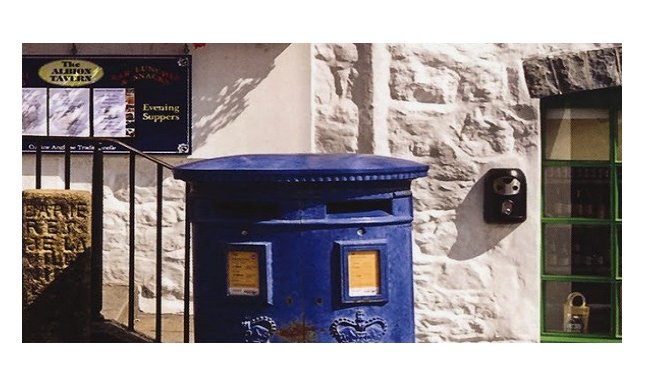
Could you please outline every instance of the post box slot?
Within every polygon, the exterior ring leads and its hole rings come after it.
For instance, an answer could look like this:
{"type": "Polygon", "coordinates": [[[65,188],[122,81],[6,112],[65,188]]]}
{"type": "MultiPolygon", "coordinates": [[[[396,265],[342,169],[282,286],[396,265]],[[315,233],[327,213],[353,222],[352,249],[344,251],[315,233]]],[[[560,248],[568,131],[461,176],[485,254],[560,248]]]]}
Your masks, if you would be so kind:
{"type": "Polygon", "coordinates": [[[340,218],[347,217],[375,217],[391,215],[392,213],[392,201],[380,199],[381,200],[354,200],[338,202],[333,202],[327,203],[327,215],[330,217],[336,217],[340,218]]]}
{"type": "Polygon", "coordinates": [[[280,207],[273,203],[243,202],[226,202],[222,201],[214,203],[214,210],[216,215],[225,218],[277,218],[280,214],[280,207]]]}

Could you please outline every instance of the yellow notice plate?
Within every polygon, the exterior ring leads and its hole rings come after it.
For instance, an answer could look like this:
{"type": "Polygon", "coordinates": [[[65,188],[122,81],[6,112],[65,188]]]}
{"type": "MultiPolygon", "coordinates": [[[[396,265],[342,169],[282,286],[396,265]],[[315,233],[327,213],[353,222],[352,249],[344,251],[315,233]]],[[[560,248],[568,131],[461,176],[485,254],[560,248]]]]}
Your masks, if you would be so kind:
{"type": "Polygon", "coordinates": [[[348,256],[349,297],[364,296],[371,296],[380,294],[380,272],[379,251],[373,250],[368,251],[349,251],[348,256]]]}
{"type": "Polygon", "coordinates": [[[227,258],[228,286],[228,295],[247,296],[258,296],[260,292],[259,254],[257,252],[245,251],[229,251],[227,258]]]}

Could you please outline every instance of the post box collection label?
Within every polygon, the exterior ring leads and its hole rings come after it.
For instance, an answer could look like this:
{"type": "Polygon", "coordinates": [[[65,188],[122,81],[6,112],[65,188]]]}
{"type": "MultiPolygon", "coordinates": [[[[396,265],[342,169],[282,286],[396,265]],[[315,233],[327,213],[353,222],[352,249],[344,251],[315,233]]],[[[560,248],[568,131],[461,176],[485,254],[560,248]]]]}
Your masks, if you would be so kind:
{"type": "Polygon", "coordinates": [[[259,255],[257,252],[249,251],[229,251],[227,257],[227,274],[228,284],[227,291],[228,295],[237,296],[258,296],[260,293],[260,278],[259,255]]]}
{"type": "Polygon", "coordinates": [[[371,296],[380,294],[380,272],[379,251],[375,250],[367,251],[352,251],[348,252],[348,257],[349,297],[371,296]]]}

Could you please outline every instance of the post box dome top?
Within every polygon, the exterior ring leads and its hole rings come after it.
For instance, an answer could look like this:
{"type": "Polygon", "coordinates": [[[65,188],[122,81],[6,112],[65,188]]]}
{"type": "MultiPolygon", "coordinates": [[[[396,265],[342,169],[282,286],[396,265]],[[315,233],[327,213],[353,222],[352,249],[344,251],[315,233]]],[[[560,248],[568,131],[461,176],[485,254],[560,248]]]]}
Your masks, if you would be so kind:
{"type": "Polygon", "coordinates": [[[378,181],[401,180],[411,180],[425,175],[429,167],[420,163],[396,158],[372,155],[354,154],[260,154],[248,155],[230,156],[192,162],[175,167],[173,171],[175,178],[191,182],[279,182],[283,183],[314,182],[378,181]]]}

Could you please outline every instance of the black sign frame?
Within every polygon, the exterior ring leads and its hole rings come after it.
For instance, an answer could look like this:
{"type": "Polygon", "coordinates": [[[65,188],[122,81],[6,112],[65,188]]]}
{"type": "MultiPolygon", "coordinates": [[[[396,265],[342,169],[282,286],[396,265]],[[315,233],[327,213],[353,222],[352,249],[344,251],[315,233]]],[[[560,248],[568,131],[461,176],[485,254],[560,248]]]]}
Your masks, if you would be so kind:
{"type": "MultiPolygon", "coordinates": [[[[133,121],[126,124],[127,131],[131,132],[133,127],[133,136],[119,136],[115,138],[143,152],[151,154],[188,155],[192,154],[192,113],[191,109],[192,87],[192,56],[185,55],[22,55],[23,68],[22,87],[46,89],[46,117],[47,135],[22,135],[22,153],[34,153],[39,142],[43,153],[64,153],[64,145],[69,144],[71,153],[91,153],[94,147],[81,139],[89,137],[107,137],[100,135],[95,136],[94,123],[94,97],[95,89],[117,89],[134,90],[133,121]],[[65,142],[46,139],[50,135],[57,135],[50,132],[50,119],[49,110],[51,90],[85,88],[89,89],[89,135],[79,136],[76,142],[73,135],[65,142]],[[59,85],[39,77],[39,70],[45,65],[57,61],[70,61],[89,62],[101,67],[103,74],[101,78],[86,85],[59,85]]],[[[100,148],[107,153],[128,153],[126,149],[113,145],[105,145],[100,148]]]]}

